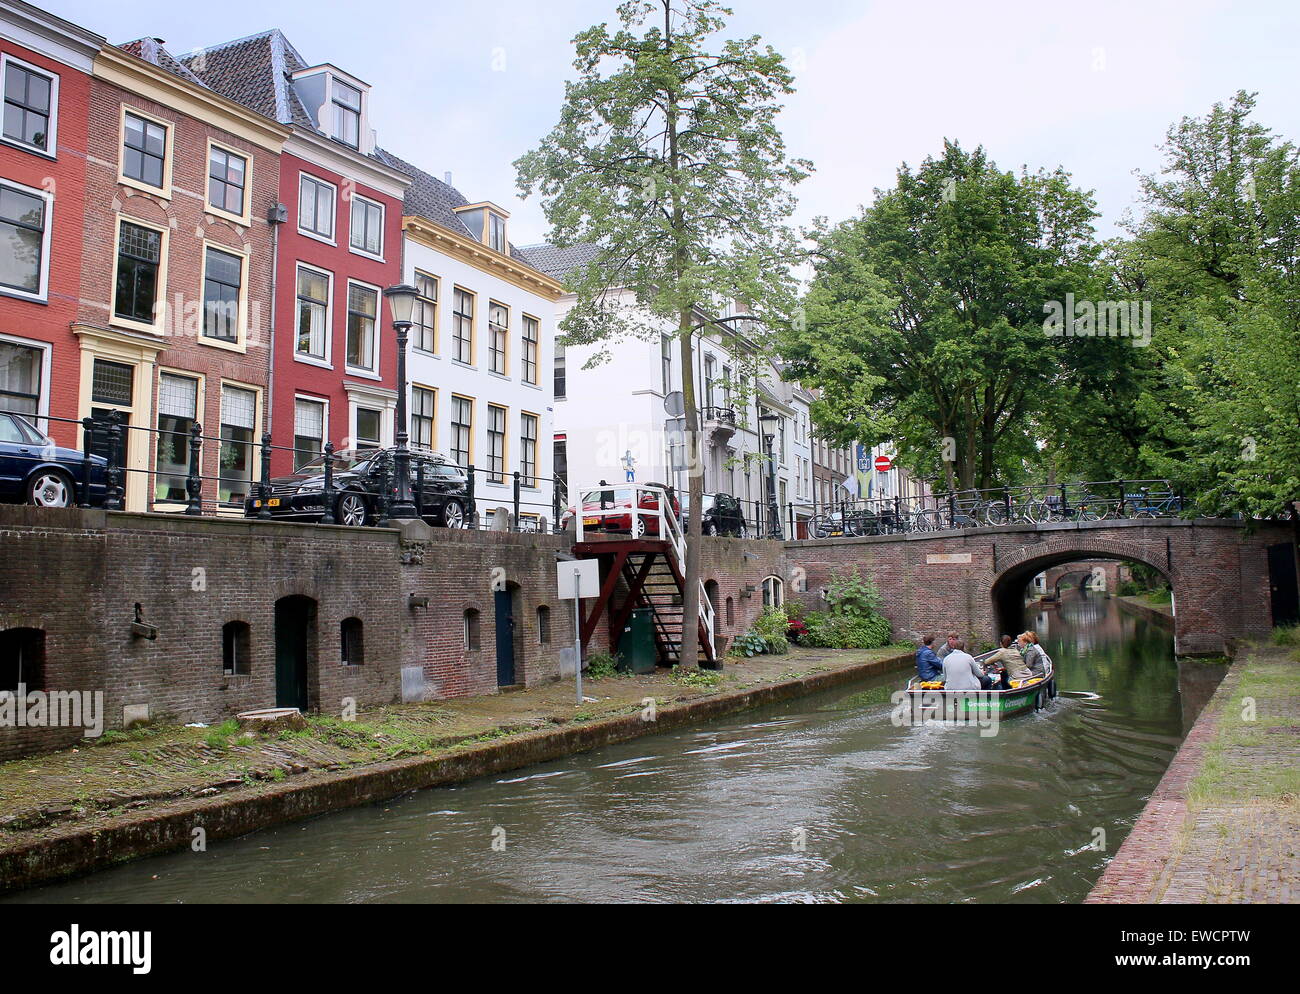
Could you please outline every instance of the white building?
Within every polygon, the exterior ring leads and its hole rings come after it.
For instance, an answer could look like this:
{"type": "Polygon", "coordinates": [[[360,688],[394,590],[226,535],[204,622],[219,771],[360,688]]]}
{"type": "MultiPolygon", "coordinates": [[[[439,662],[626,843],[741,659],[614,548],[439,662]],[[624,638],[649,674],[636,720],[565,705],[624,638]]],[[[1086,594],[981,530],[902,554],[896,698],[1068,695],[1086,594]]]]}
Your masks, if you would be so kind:
{"type": "Polygon", "coordinates": [[[435,449],[461,465],[475,467],[475,495],[480,515],[492,515],[497,507],[513,510],[515,473],[520,479],[520,516],[523,527],[553,521],[553,378],[556,301],[563,293],[560,283],[529,265],[509,241],[509,212],[491,202],[471,203],[452,186],[381,150],[384,161],[413,178],[404,200],[403,279],[421,291],[410,334],[407,369],[411,444],[435,449]]]}
{"type": "MultiPolygon", "coordinates": [[[[665,321],[651,338],[630,337],[591,346],[557,349],[555,359],[555,459],[558,477],[576,485],[627,481],[629,461],[636,481],[667,483],[686,493],[682,446],[676,445],[664,399],[682,388],[681,351],[672,322],[665,321]],[[607,354],[601,362],[585,368],[597,353],[607,354]]],[[[778,367],[758,354],[743,332],[714,325],[702,328],[694,337],[691,352],[703,438],[701,456],[704,493],[729,493],[746,502],[746,516],[752,526],[758,506],[768,505],[765,434],[771,434],[783,528],[788,533],[791,508],[800,520],[809,516],[812,487],[812,451],[810,442],[809,393],[782,380],[778,367]],[[775,415],[776,421],[759,423],[764,414],[775,415]]],[[[520,253],[538,269],[558,279],[594,257],[591,245],[563,249],[539,245],[520,247],[520,253]]],[[[557,324],[575,303],[575,296],[567,293],[556,302],[557,324]]],[[[631,293],[624,292],[623,303],[631,303],[631,293]]]]}

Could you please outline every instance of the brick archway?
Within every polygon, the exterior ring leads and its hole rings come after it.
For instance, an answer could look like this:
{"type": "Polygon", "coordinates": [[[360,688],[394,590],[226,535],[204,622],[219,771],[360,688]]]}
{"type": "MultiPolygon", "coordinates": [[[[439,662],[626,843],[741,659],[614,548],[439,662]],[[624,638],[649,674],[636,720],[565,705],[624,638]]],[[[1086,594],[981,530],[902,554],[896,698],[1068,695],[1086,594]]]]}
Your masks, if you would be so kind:
{"type": "MultiPolygon", "coordinates": [[[[1156,570],[1172,584],[1167,555],[1153,554],[1136,543],[1111,541],[1072,542],[1067,538],[1045,543],[1047,550],[1040,546],[1009,558],[1006,566],[991,580],[990,593],[995,628],[1004,631],[1010,631],[1020,626],[1024,605],[1024,591],[1035,575],[1069,564],[1100,561],[1141,563],[1156,570]]],[[[1054,582],[1057,586],[1065,576],[1091,573],[1090,568],[1073,571],[1063,571],[1054,582]]]]}

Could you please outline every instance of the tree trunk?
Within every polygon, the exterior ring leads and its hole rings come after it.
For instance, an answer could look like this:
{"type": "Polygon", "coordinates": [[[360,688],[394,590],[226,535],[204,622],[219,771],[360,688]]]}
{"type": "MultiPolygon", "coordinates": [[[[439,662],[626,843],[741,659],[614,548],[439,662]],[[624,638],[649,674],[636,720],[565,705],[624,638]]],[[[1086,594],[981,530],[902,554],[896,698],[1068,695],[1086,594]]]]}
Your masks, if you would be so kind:
{"type": "Polygon", "coordinates": [[[684,575],[682,637],[679,665],[685,670],[698,666],[698,651],[700,548],[699,536],[702,530],[703,471],[700,447],[699,414],[697,405],[692,352],[691,310],[685,308],[679,316],[679,340],[682,369],[682,385],[684,404],[689,510],[685,524],[686,546],[686,561],[683,567],[684,575]]]}

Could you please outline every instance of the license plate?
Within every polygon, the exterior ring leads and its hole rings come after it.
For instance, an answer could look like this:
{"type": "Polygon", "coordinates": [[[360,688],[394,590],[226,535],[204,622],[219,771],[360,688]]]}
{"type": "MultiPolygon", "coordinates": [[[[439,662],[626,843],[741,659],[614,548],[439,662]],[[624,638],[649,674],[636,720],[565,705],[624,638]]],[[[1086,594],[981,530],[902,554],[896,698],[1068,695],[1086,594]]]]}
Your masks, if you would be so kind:
{"type": "Polygon", "coordinates": [[[599,526],[601,518],[590,518],[584,517],[583,522],[585,527],[599,526]]]}
{"type": "MultiPolygon", "coordinates": [[[[269,507],[278,507],[281,503],[280,499],[269,499],[264,503],[269,507]]],[[[263,502],[260,500],[255,500],[251,503],[253,507],[258,508],[262,506],[263,502]]]]}

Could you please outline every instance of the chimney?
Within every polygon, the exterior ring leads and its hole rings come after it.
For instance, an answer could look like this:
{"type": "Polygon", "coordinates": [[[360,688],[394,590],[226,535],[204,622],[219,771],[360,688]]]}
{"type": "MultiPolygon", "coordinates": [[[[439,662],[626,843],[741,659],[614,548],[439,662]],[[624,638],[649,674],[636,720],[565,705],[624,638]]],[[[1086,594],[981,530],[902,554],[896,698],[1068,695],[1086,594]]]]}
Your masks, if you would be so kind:
{"type": "Polygon", "coordinates": [[[444,181],[446,185],[451,186],[452,184],[452,171],[446,171],[444,175],[444,181]]]}

